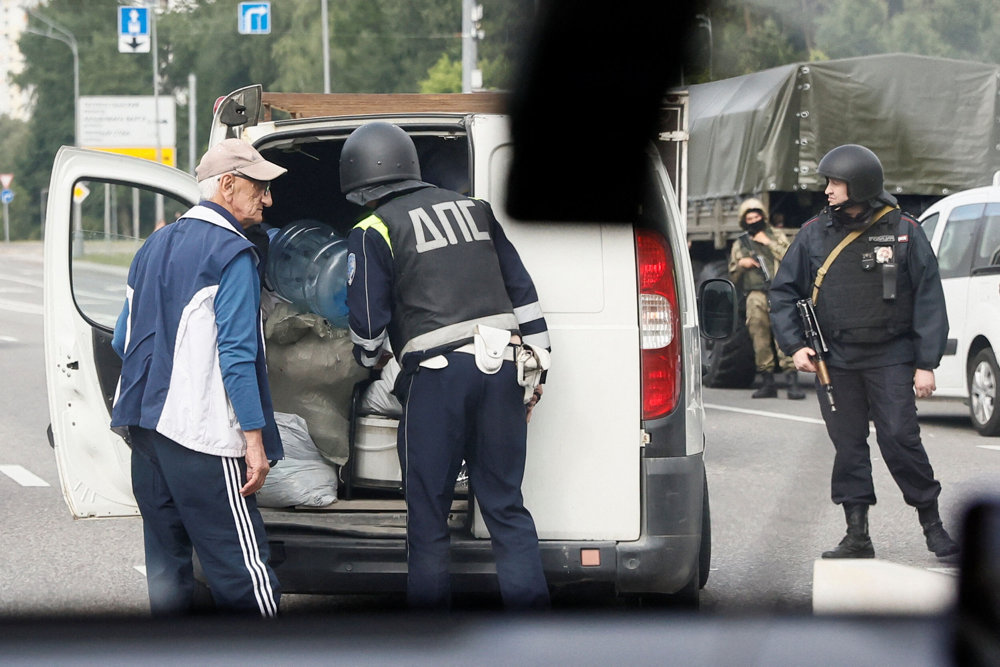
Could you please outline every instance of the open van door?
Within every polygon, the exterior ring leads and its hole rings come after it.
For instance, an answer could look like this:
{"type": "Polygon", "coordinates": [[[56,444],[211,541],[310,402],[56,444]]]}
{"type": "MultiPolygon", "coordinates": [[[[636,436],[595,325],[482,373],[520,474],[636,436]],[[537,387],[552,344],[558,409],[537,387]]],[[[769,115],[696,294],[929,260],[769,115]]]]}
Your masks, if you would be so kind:
{"type": "Polygon", "coordinates": [[[120,371],[120,360],[110,346],[114,326],[124,303],[128,266],[145,237],[154,232],[160,211],[167,222],[174,220],[200,199],[194,177],[176,169],[146,160],[108,153],[63,146],[56,156],[51,176],[45,222],[44,311],[44,343],[51,435],[64,496],[74,517],[137,515],[130,482],[130,450],[122,438],[110,430],[110,411],[120,371]]]}

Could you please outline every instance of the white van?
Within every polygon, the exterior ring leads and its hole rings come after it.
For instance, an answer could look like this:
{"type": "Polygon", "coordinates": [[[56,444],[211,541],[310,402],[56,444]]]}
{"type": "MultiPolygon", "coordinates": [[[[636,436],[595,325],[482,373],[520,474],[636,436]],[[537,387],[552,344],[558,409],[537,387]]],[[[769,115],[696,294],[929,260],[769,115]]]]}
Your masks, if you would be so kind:
{"type": "Polygon", "coordinates": [[[944,290],[950,328],[945,355],[935,374],[937,389],[934,396],[966,399],[973,425],[983,436],[1000,436],[1000,405],[997,400],[1000,375],[997,358],[1000,341],[1000,171],[994,177],[992,186],[976,188],[954,194],[939,200],[922,214],[920,222],[937,256],[944,290]]]}
{"type": "MultiPolygon", "coordinates": [[[[274,205],[265,211],[265,222],[279,228],[303,219],[324,221],[345,235],[360,212],[339,193],[338,162],[343,141],[354,128],[373,119],[393,121],[414,137],[427,180],[489,200],[535,281],[551,334],[553,359],[545,394],[530,423],[523,494],[537,526],[547,578],[554,591],[598,584],[621,595],[674,595],[695,603],[708,577],[711,545],[706,477],[697,302],[683,226],[669,178],[651,145],[645,198],[633,224],[531,223],[509,219],[502,204],[512,148],[506,116],[497,112],[500,100],[492,96],[286,96],[290,119],[266,119],[279,105],[255,86],[232,93],[217,109],[212,142],[236,135],[290,171],[272,185],[274,205]]],[[[65,497],[75,518],[138,515],[130,488],[130,451],[122,438],[109,430],[110,408],[121,364],[109,343],[123,301],[126,266],[157,218],[171,220],[199,199],[194,177],[177,169],[119,155],[65,147],[56,155],[46,217],[45,345],[52,439],[65,497]]],[[[263,508],[274,566],[285,592],[321,594],[405,590],[405,507],[398,489],[355,486],[349,497],[324,507],[263,508]]],[[[452,568],[456,591],[496,591],[495,571],[486,530],[472,498],[456,498],[453,515],[452,568]]],[[[709,313],[700,333],[717,337],[731,332],[736,310],[730,283],[721,280],[702,288],[709,313]]],[[[337,405],[359,441],[371,423],[350,414],[350,388],[337,405]]]]}

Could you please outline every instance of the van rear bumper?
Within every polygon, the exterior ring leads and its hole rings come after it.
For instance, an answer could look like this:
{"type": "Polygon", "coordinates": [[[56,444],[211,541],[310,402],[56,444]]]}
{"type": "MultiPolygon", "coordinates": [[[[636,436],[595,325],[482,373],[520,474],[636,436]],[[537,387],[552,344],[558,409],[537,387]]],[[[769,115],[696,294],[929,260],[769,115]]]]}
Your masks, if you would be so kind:
{"type": "MultiPolygon", "coordinates": [[[[540,548],[547,581],[552,588],[597,584],[611,585],[620,593],[675,593],[685,587],[697,573],[700,538],[704,466],[701,455],[694,456],[642,459],[643,481],[642,535],[637,541],[540,541],[540,548]]],[[[406,591],[406,559],[405,540],[399,537],[370,537],[290,523],[269,523],[267,527],[272,562],[285,593],[340,594],[406,591]]],[[[451,564],[453,587],[456,592],[488,592],[497,590],[493,557],[490,542],[457,533],[452,535],[451,564]]]]}

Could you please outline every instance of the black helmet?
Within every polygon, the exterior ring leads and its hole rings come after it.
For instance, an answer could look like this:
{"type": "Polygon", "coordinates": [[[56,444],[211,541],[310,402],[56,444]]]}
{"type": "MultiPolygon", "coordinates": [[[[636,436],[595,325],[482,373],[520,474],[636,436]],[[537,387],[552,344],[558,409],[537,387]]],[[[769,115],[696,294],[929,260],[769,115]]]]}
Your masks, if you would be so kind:
{"type": "MultiPolygon", "coordinates": [[[[346,194],[384,184],[420,181],[421,175],[418,156],[414,143],[407,133],[396,125],[384,122],[372,122],[355,129],[344,143],[340,159],[340,179],[341,191],[346,194]]],[[[373,199],[378,197],[352,197],[347,199],[373,199]]],[[[395,188],[378,188],[382,190],[391,191],[395,188]]]]}
{"type": "Polygon", "coordinates": [[[855,144],[847,144],[832,149],[820,160],[817,170],[822,176],[846,182],[849,200],[858,203],[867,203],[882,199],[882,194],[889,195],[883,191],[883,170],[880,160],[869,148],[855,144]]]}

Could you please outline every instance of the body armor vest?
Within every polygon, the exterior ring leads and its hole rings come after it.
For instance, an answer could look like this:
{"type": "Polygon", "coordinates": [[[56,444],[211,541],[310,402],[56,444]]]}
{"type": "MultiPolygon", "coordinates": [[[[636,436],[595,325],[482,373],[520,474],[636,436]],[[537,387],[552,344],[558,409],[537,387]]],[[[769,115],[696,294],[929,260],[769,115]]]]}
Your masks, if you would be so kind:
{"type": "Polygon", "coordinates": [[[393,314],[389,328],[390,342],[400,358],[409,353],[460,345],[471,340],[477,323],[518,332],[518,326],[490,234],[493,215],[488,205],[447,190],[429,187],[397,197],[378,207],[374,213],[388,227],[395,272],[393,314]]]}
{"type": "MultiPolygon", "coordinates": [[[[897,209],[890,212],[843,249],[830,266],[822,284],[816,305],[817,317],[827,336],[840,343],[879,343],[891,340],[907,332],[912,328],[913,290],[909,277],[906,251],[909,243],[899,241],[898,232],[902,213],[897,209]],[[894,293],[894,298],[886,298],[888,292],[894,293]]],[[[843,229],[828,226],[821,261],[828,256],[845,235],[843,229]]]]}

